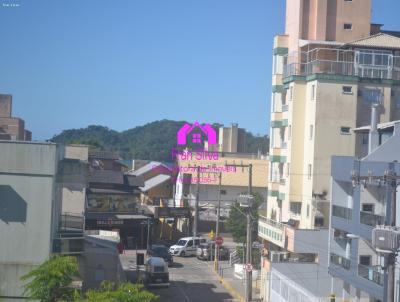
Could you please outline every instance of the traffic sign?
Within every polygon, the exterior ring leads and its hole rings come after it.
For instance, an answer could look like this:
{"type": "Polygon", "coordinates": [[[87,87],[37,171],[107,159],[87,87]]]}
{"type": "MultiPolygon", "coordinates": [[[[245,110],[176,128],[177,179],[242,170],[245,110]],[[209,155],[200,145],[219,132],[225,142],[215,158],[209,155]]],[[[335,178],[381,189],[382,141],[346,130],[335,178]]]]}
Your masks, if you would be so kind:
{"type": "Polygon", "coordinates": [[[221,246],[223,243],[223,237],[219,236],[217,238],[216,236],[215,243],[216,245],[221,246]]]}
{"type": "Polygon", "coordinates": [[[253,269],[253,267],[251,263],[248,263],[244,265],[244,270],[245,268],[246,272],[251,272],[253,269]]]}

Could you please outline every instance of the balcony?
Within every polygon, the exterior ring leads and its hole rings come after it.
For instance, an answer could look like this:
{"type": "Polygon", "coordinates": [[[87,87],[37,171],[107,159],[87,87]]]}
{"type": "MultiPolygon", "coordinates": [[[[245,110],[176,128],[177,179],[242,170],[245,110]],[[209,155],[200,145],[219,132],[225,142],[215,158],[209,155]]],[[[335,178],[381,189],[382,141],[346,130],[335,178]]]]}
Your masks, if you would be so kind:
{"type": "Polygon", "coordinates": [[[83,236],[81,237],[73,237],[57,238],[53,239],[53,253],[55,253],[65,255],[71,255],[82,254],[84,251],[84,238],[83,236]]]}
{"type": "Polygon", "coordinates": [[[381,286],[383,286],[383,280],[384,276],[382,270],[379,266],[366,266],[359,264],[358,267],[358,275],[363,278],[373,282],[381,286]]]}
{"type": "Polygon", "coordinates": [[[367,212],[360,212],[360,223],[370,226],[372,226],[374,227],[378,225],[383,225],[385,222],[385,217],[377,215],[367,212]]]}
{"type": "Polygon", "coordinates": [[[333,253],[331,253],[330,258],[331,263],[336,264],[334,265],[339,266],[347,270],[351,269],[350,268],[350,264],[351,264],[350,260],[344,257],[337,255],[333,253]]]}
{"type": "Polygon", "coordinates": [[[394,56],[389,52],[374,50],[351,50],[327,48],[316,48],[306,52],[302,52],[289,56],[285,57],[286,64],[283,72],[285,78],[292,76],[307,76],[315,74],[325,74],[336,75],[353,76],[365,78],[396,80],[400,80],[400,56],[394,56]]]}
{"type": "Polygon", "coordinates": [[[83,233],[84,227],[84,219],[83,215],[65,213],[61,215],[61,217],[59,227],[59,231],[62,233],[70,233],[68,232],[77,233],[83,233]]]}
{"type": "Polygon", "coordinates": [[[332,208],[332,216],[338,217],[341,218],[348,220],[351,220],[352,218],[352,209],[335,205],[333,205],[332,208]]]}

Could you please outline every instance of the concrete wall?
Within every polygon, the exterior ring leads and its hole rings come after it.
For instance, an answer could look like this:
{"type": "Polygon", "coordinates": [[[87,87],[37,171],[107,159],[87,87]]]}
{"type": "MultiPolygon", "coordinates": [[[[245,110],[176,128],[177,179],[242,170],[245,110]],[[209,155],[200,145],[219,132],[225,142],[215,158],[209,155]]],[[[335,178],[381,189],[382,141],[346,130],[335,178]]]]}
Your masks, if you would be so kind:
{"type": "Polygon", "coordinates": [[[56,198],[55,182],[57,145],[53,144],[25,143],[0,141],[0,237],[3,243],[0,247],[0,291],[2,295],[20,297],[22,292],[20,277],[47,259],[52,251],[52,237],[58,223],[58,213],[54,213],[57,209],[53,206],[53,202],[56,198]]]}

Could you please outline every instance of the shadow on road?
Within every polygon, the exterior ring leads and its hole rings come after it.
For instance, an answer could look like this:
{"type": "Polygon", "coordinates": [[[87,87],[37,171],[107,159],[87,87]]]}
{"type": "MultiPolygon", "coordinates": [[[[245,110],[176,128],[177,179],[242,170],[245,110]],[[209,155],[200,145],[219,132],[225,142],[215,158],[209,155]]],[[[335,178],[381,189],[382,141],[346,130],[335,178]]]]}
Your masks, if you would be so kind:
{"type": "Polygon", "coordinates": [[[219,292],[217,286],[213,284],[207,283],[192,283],[181,281],[172,281],[169,288],[150,288],[149,290],[160,297],[158,302],[203,302],[207,301],[212,302],[221,302],[236,301],[231,295],[225,292],[219,292]]]}

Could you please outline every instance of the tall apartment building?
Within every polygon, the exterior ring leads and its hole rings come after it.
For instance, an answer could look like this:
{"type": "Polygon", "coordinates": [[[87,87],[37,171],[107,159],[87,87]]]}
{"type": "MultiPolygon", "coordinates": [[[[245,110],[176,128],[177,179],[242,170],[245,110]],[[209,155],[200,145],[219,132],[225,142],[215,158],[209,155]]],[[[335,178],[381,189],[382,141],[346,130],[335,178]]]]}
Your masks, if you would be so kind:
{"type": "Polygon", "coordinates": [[[13,140],[30,141],[32,137],[32,133],[29,130],[25,129],[25,124],[24,120],[16,117],[12,117],[12,96],[10,95],[0,94],[0,140],[13,140]]]}
{"type": "Polygon", "coordinates": [[[351,156],[355,154],[357,140],[364,139],[352,133],[351,129],[369,125],[374,88],[383,93],[378,117],[380,124],[400,119],[399,99],[400,61],[400,39],[392,32],[381,32],[379,26],[371,23],[371,0],[286,0],[286,34],[276,36],[274,40],[273,73],[271,108],[269,191],[266,215],[259,219],[259,236],[264,242],[262,277],[263,281],[262,296],[273,301],[289,301],[289,296],[305,297],[310,301],[328,296],[331,291],[335,291],[336,283],[330,279],[328,272],[328,231],[330,212],[330,196],[331,156],[351,156]]]}

